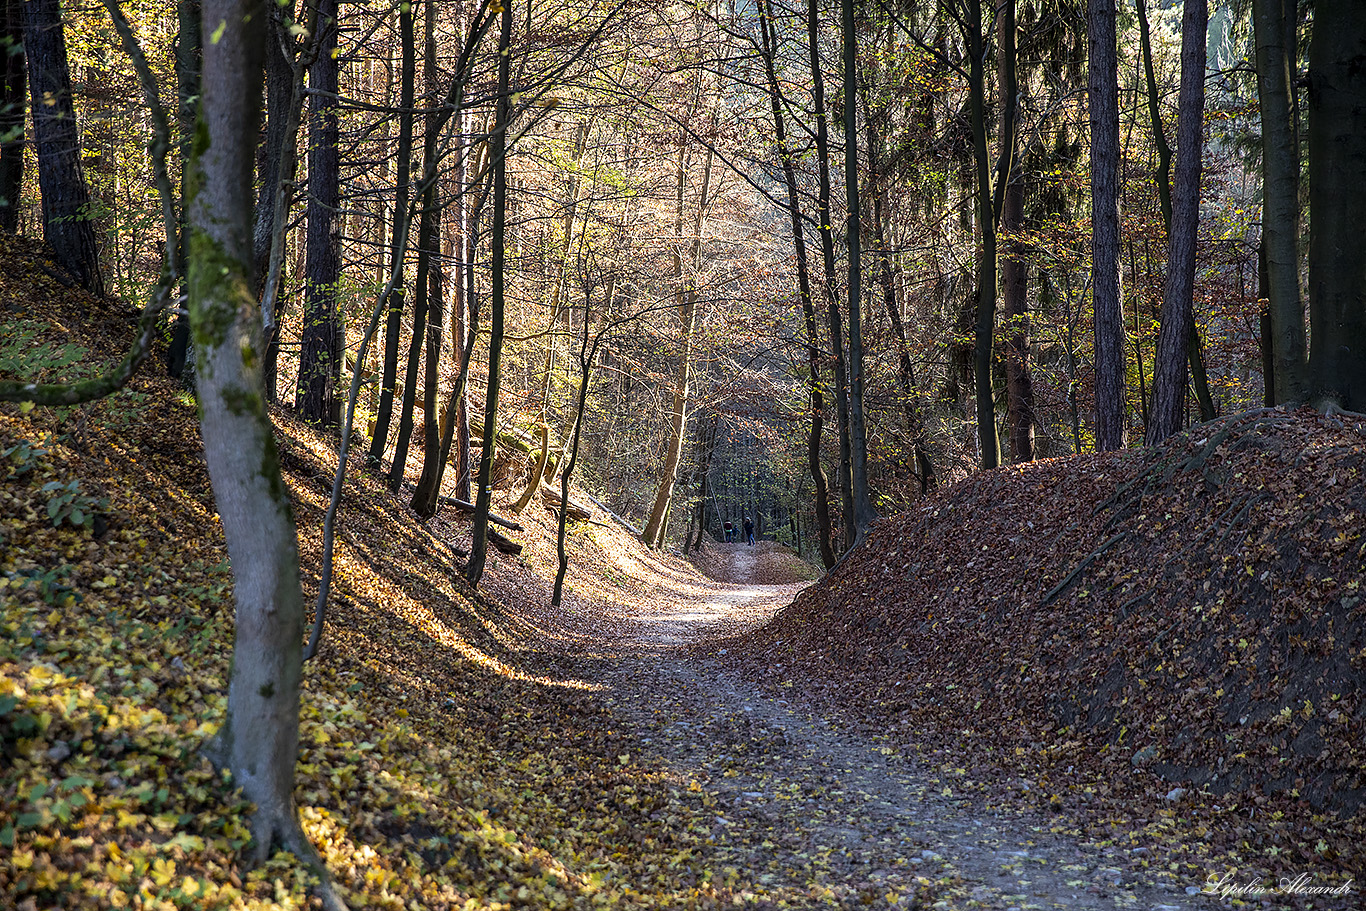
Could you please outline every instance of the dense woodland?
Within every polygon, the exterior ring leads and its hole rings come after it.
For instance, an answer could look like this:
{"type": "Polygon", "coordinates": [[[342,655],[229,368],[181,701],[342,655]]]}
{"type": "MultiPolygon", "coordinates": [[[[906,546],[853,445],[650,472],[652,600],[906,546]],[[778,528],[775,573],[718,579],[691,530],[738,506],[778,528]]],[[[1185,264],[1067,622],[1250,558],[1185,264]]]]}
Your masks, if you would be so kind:
{"type": "MultiPolygon", "coordinates": [[[[398,2],[182,0],[178,3],[9,1],[0,10],[6,65],[0,123],[0,227],[47,242],[58,281],[141,310],[133,350],[99,352],[109,371],[78,383],[0,381],[3,400],[63,407],[108,395],[138,370],[167,370],[193,391],[236,582],[238,651],[222,763],[244,776],[259,844],[303,847],[291,800],[301,662],[293,643],[308,640],[293,521],[281,489],[270,425],[274,405],[318,426],[341,454],[327,515],[328,542],[355,471],[381,477],[423,519],[450,508],[474,515],[466,579],[478,586],[490,547],[516,547],[496,522],[544,500],[559,506],[559,604],[574,498],[589,495],[636,529],[646,547],[687,551],[747,515],[767,537],[830,569],[883,518],[979,468],[1160,443],[1191,424],[1262,406],[1309,403],[1330,414],[1366,411],[1366,199],[1366,21],[1356,0],[1125,1],[1053,0],[661,4],[610,0],[398,2]]],[[[331,567],[325,562],[308,656],[318,647],[331,567]]]]}

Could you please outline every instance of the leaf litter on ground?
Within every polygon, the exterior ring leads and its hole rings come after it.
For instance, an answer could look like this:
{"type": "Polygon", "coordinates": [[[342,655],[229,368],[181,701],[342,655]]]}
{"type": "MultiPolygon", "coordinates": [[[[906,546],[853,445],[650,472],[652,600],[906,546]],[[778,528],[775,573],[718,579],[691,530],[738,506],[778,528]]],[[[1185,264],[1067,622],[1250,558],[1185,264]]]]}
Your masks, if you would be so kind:
{"type": "MultiPolygon", "coordinates": [[[[964,704],[973,665],[943,640],[897,664],[906,625],[957,619],[945,629],[968,633],[968,579],[1003,618],[1009,583],[1051,587],[1102,543],[1066,530],[1086,518],[1068,512],[1089,482],[1097,502],[1143,466],[1134,455],[980,476],[926,503],[963,526],[959,534],[914,541],[923,512],[890,522],[828,580],[798,596],[811,571],[777,546],[707,545],[693,563],[649,551],[609,522],[572,525],[570,595],[561,610],[548,610],[554,555],[552,513],[528,509],[522,557],[493,556],[482,594],[471,591],[459,575],[469,518],[445,513],[424,524],[356,463],[343,507],[334,602],[322,653],[306,667],[297,798],[303,823],[351,906],[360,908],[821,907],[1187,907],[1185,891],[1212,873],[1306,869],[1344,877],[1359,866],[1360,826],[1267,793],[1220,804],[1194,786],[1180,802],[1150,795],[1153,764],[1091,763],[1082,723],[1058,726],[1022,675],[993,691],[1021,695],[983,711],[964,704]],[[1001,501],[1029,514],[1058,561],[1014,577],[1001,501]],[[910,595],[929,578],[941,587],[930,619],[910,595]],[[1002,563],[991,576],[974,566],[980,547],[1002,563]],[[1065,504],[1036,496],[1041,485],[1070,491],[1065,504]]],[[[251,871],[242,866],[250,808],[199,754],[223,718],[232,629],[231,580],[199,450],[192,398],[148,368],[124,393],[86,407],[45,411],[0,405],[0,583],[0,850],[0,898],[6,907],[309,908],[311,875],[287,854],[251,871]],[[43,485],[76,481],[100,521],[52,523],[43,485]]],[[[0,286],[8,317],[37,325],[56,350],[118,351],[129,337],[130,313],[30,277],[42,249],[7,237],[0,286]]],[[[300,531],[306,585],[316,585],[323,511],[336,442],[279,412],[275,416],[300,531]]],[[[980,625],[963,646],[1043,660],[1050,629],[1021,620],[980,625]]],[[[1104,589],[1088,573],[1109,573],[1134,587],[1154,574],[1123,567],[1116,548],[1097,554],[1048,608],[1059,611],[1104,589]]],[[[1361,738],[1358,691],[1343,684],[1316,715],[1361,738]]],[[[1154,758],[1175,765],[1177,720],[1153,715],[1154,758]]],[[[1249,527],[1278,501],[1229,501],[1222,518],[1249,527]]],[[[1339,563],[1306,574],[1326,598],[1352,582],[1339,563]]],[[[1360,525],[1329,541],[1341,557],[1359,545],[1360,525]]],[[[1316,541],[1329,516],[1310,529],[1299,513],[1284,526],[1316,541]]],[[[1048,666],[1050,693],[1061,693],[1066,664],[1048,666]]],[[[1161,676],[1123,690],[1152,700],[1161,676]]],[[[1360,490],[1345,466],[1331,489],[1360,490]]],[[[1333,626],[1337,656],[1357,640],[1333,626]]],[[[1165,486],[1138,495],[1145,516],[1165,486]]],[[[1179,522],[1165,519],[1160,531],[1179,541],[1179,522]]],[[[1302,710],[1283,732],[1302,736],[1302,710]]]]}

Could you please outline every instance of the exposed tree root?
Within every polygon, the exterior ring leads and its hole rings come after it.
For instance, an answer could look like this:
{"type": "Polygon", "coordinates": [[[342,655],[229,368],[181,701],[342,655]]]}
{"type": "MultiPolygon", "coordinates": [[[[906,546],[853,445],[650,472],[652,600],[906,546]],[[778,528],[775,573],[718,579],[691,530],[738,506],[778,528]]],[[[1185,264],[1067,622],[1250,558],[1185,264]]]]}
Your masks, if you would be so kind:
{"type": "Polygon", "coordinates": [[[1065,590],[1086,567],[1113,545],[1127,536],[1128,532],[1120,532],[1109,539],[1085,558],[1045,596],[1040,606],[1046,606],[1065,590]]]}

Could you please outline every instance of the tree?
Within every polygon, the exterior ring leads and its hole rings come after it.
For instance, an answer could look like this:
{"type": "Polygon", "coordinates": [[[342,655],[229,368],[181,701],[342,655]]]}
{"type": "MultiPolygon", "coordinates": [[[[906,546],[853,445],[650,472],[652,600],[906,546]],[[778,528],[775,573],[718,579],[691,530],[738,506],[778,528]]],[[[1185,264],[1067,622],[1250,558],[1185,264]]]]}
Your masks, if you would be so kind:
{"type": "Polygon", "coordinates": [[[477,585],[482,577],[487,557],[489,515],[492,503],[492,466],[496,444],[500,371],[505,318],[507,179],[508,130],[511,110],[510,88],[511,76],[510,64],[512,21],[512,0],[502,0],[498,49],[498,71],[494,127],[488,141],[494,184],[492,236],[490,341],[483,435],[472,535],[471,554],[464,574],[472,585],[477,585]]]}
{"type": "Polygon", "coordinates": [[[1120,287],[1118,67],[1115,0],[1088,0],[1089,109],[1091,126],[1092,224],[1092,289],[1095,327],[1096,447],[1101,452],[1123,447],[1125,432],[1124,353],[1124,334],[1120,287]]]}
{"type": "Polygon", "coordinates": [[[0,84],[0,229],[12,233],[17,230],[18,206],[23,183],[25,126],[27,93],[23,30],[22,0],[3,0],[0,10],[0,54],[4,55],[3,80],[0,84]]]}
{"type": "Polygon", "coordinates": [[[818,545],[823,565],[829,570],[835,565],[836,559],[831,538],[828,486],[821,460],[821,447],[825,407],[821,380],[819,338],[808,264],[805,231],[792,152],[788,142],[783,109],[783,100],[774,65],[776,30],[768,0],[760,0],[761,56],[763,60],[778,153],[783,171],[788,213],[793,237],[799,295],[806,340],[809,398],[811,412],[807,446],[807,467],[813,478],[818,545]]]}
{"type": "Polygon", "coordinates": [[[1297,97],[1294,87],[1298,66],[1298,0],[1252,0],[1260,115],[1261,119],[1263,200],[1262,239],[1266,269],[1271,364],[1266,380],[1274,404],[1302,400],[1305,395],[1306,346],[1304,316],[1300,285],[1300,174],[1301,166],[1297,97]]]}
{"type": "Polygon", "coordinates": [[[34,137],[40,186],[45,240],[55,253],[57,263],[90,292],[102,296],[104,289],[90,207],[90,198],[81,158],[81,149],[71,92],[71,83],[59,0],[28,0],[24,4],[24,44],[30,83],[30,97],[40,101],[33,105],[34,137]]]}
{"type": "Polygon", "coordinates": [[[1152,415],[1147,430],[1147,442],[1152,446],[1180,430],[1186,390],[1188,347],[1192,324],[1196,248],[1198,236],[1203,144],[1204,85],[1206,60],[1207,0],[1185,0],[1182,27],[1182,61],[1176,162],[1172,193],[1172,223],[1169,239],[1167,273],[1155,366],[1152,415]]]}
{"type": "Polygon", "coordinates": [[[339,422],[338,386],[344,342],[337,306],[338,282],[341,276],[339,163],[337,107],[338,71],[337,54],[338,0],[320,0],[317,11],[320,36],[317,54],[310,67],[311,111],[308,171],[307,245],[304,310],[296,405],[302,418],[331,426],[339,422]]]}
{"type": "Polygon", "coordinates": [[[1345,410],[1359,411],[1366,407],[1366,233],[1360,225],[1360,214],[1366,206],[1366,17],[1355,0],[1317,0],[1309,56],[1308,132],[1309,156],[1309,198],[1312,230],[1308,253],[1310,318],[1310,394],[1345,410]]]}
{"type": "Polygon", "coordinates": [[[203,0],[203,22],[215,39],[204,45],[200,136],[188,166],[191,184],[188,302],[197,357],[197,379],[205,456],[233,570],[236,628],[227,717],[213,752],[256,808],[252,825],[257,863],[281,845],[325,872],[298,824],[293,795],[298,739],[303,617],[297,541],[288,495],[282,480],[260,372],[262,333],[252,279],[252,139],[257,135],[266,13],[263,0],[203,0]]]}
{"type": "MultiPolygon", "coordinates": [[[[877,516],[871,500],[867,474],[867,435],[863,410],[864,370],[861,309],[860,220],[857,127],[858,96],[857,37],[852,0],[841,0],[841,27],[844,67],[843,105],[845,144],[846,236],[848,255],[847,303],[849,314],[849,428],[851,461],[850,482],[854,508],[851,518],[855,531],[854,544],[862,543],[877,516]]],[[[1007,5],[1013,7],[1013,0],[1006,0],[1007,5]]]]}
{"type": "Polygon", "coordinates": [[[380,469],[386,448],[396,386],[403,305],[402,279],[406,257],[406,228],[400,230],[401,221],[406,227],[413,138],[415,75],[416,69],[414,15],[411,3],[406,2],[399,5],[401,65],[399,132],[393,222],[389,255],[392,273],[398,274],[398,281],[393,283],[387,300],[384,333],[384,352],[379,404],[366,464],[372,470],[380,469]]]}
{"type": "MultiPolygon", "coordinates": [[[[1159,107],[1160,95],[1153,63],[1148,19],[1145,0],[1138,0],[1137,8],[1140,31],[1140,45],[1148,91],[1148,105],[1154,141],[1158,158],[1156,178],[1164,226],[1169,238],[1172,232],[1173,212],[1171,181],[1171,166],[1172,154],[1167,141],[1159,107]]],[[[1202,421],[1212,420],[1218,414],[1208,387],[1204,362],[1202,341],[1197,326],[1192,318],[1187,343],[1187,357],[1193,389],[1200,411],[1202,421]]]]}

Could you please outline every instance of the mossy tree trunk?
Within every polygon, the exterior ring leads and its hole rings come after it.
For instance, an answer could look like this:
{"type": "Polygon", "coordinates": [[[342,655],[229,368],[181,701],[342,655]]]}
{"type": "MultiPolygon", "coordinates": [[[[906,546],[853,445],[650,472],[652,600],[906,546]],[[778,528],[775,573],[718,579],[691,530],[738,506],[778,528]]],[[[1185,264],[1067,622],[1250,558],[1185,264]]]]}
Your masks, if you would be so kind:
{"type": "Polygon", "coordinates": [[[287,492],[281,478],[260,372],[261,324],[252,282],[253,147],[258,125],[266,12],[263,0],[204,0],[202,17],[215,38],[204,45],[202,113],[190,169],[189,309],[197,358],[197,375],[205,456],[233,570],[236,622],[233,669],[228,698],[228,717],[220,736],[219,757],[256,810],[252,826],[258,860],[280,844],[296,851],[307,848],[294,813],[293,788],[297,754],[303,618],[296,535],[287,492]]]}

